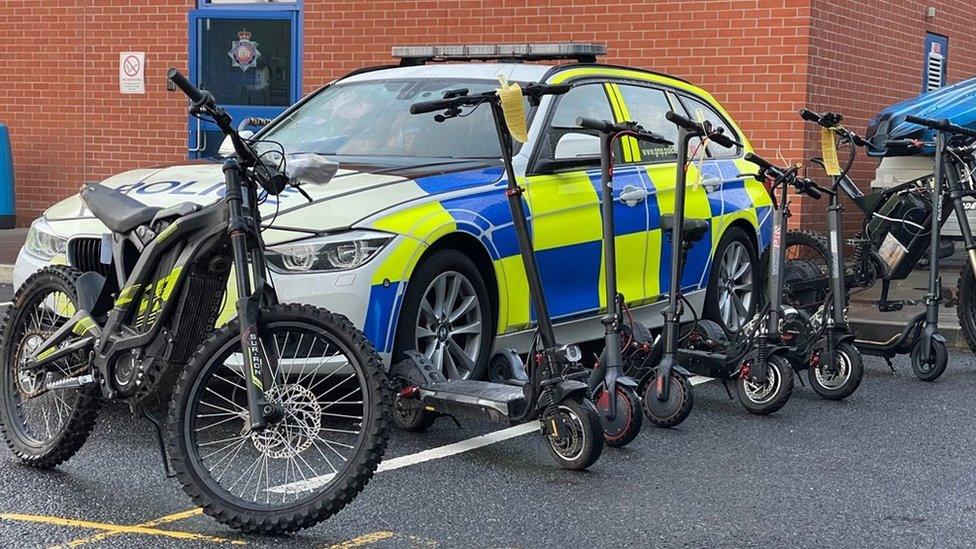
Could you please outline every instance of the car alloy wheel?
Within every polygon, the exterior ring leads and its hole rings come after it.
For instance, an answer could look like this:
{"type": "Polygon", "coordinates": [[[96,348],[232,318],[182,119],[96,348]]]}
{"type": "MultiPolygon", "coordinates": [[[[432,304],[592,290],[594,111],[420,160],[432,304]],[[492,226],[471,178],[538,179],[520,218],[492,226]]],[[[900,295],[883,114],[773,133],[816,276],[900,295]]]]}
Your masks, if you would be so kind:
{"type": "Polygon", "coordinates": [[[749,253],[744,243],[737,241],[732,241],[725,250],[720,262],[718,283],[719,297],[718,305],[721,318],[726,327],[737,332],[749,319],[751,307],[754,294],[753,289],[753,268],[749,253]]]}
{"type": "Polygon", "coordinates": [[[482,333],[482,305],[471,281],[464,275],[456,271],[446,271],[435,277],[427,287],[420,302],[416,323],[416,349],[423,354],[449,379],[467,379],[472,375],[481,345],[482,333]]]}

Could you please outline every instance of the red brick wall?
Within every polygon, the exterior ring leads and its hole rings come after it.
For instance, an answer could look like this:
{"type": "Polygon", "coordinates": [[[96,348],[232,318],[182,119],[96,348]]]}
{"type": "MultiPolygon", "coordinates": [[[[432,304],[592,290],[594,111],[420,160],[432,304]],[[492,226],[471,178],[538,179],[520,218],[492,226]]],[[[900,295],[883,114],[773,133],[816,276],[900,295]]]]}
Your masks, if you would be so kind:
{"type": "Polygon", "coordinates": [[[168,66],[186,66],[187,14],[195,0],[62,0],[58,2],[30,0],[0,0],[0,74],[4,75],[4,85],[0,87],[0,122],[9,124],[14,153],[18,223],[25,226],[51,204],[76,192],[81,182],[100,179],[122,170],[185,157],[186,121],[183,104],[174,94],[165,93],[165,74],[168,66]],[[120,95],[118,77],[119,51],[147,51],[147,93],[143,95],[120,95]]]}
{"type": "MultiPolygon", "coordinates": [[[[862,135],[868,120],[882,108],[920,93],[926,31],[949,36],[948,82],[953,83],[976,76],[976,38],[972,25],[975,5],[970,1],[946,0],[859,0],[813,0],[810,37],[810,67],[808,81],[809,104],[814,111],[828,110],[845,114],[845,125],[862,135]],[[934,6],[938,12],[935,18],[927,18],[928,6],[934,6]]],[[[868,190],[877,162],[861,154],[852,176],[863,190],[868,190]]],[[[799,216],[800,225],[822,226],[823,210],[810,205],[799,216]]],[[[819,155],[819,135],[815,126],[808,124],[804,138],[808,156],[819,155]]],[[[858,229],[856,216],[848,216],[852,230],[858,229]]],[[[811,173],[819,177],[823,175],[819,170],[811,173]]]]}
{"type": "MultiPolygon", "coordinates": [[[[976,73],[966,26],[969,0],[891,1],[869,0],[857,3],[838,0],[428,0],[368,2],[305,0],[303,81],[306,92],[360,66],[392,62],[388,54],[393,44],[549,41],[598,41],[609,45],[608,62],[644,67],[680,76],[708,89],[728,108],[763,154],[794,160],[802,158],[813,142],[794,112],[805,103],[820,108],[844,104],[854,127],[863,130],[866,118],[885,105],[918,92],[924,30],[933,29],[950,35],[950,81],[976,73]],[[924,6],[932,4],[940,10],[934,22],[924,19],[924,6]],[[874,56],[876,40],[881,42],[883,54],[874,56]]],[[[0,71],[8,77],[0,91],[0,121],[11,125],[18,187],[18,223],[27,224],[52,202],[74,192],[81,181],[100,179],[123,169],[185,158],[186,121],[182,96],[165,91],[164,73],[169,66],[187,67],[187,14],[196,0],[64,0],[60,2],[0,0],[0,71]],[[118,52],[126,50],[147,51],[147,94],[126,96],[118,93],[118,52]]]]}
{"type": "Polygon", "coordinates": [[[29,221],[37,213],[62,196],[83,177],[84,142],[82,117],[85,112],[83,70],[85,64],[82,19],[78,16],[82,1],[45,2],[8,0],[0,3],[0,71],[3,76],[3,84],[0,88],[0,122],[9,124],[16,165],[18,215],[21,221],[29,221]]]}

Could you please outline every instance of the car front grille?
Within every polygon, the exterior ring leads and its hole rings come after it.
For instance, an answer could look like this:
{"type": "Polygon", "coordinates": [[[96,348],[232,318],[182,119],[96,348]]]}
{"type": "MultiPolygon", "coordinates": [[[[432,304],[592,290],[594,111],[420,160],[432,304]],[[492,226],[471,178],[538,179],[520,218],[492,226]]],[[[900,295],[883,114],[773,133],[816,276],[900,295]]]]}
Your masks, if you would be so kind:
{"type": "Polygon", "coordinates": [[[76,238],[68,241],[68,259],[70,264],[82,271],[95,271],[107,277],[110,272],[110,265],[106,265],[100,262],[101,239],[93,238],[76,238]]]}

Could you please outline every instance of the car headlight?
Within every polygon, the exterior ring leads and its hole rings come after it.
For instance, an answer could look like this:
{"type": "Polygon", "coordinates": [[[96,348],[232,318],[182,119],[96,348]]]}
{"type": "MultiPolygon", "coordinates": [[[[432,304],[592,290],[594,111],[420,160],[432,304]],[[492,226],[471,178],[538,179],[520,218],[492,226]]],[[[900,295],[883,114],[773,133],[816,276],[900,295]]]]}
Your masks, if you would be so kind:
{"type": "Polygon", "coordinates": [[[360,230],[303,240],[292,243],[268,247],[266,254],[268,263],[276,272],[293,273],[339,271],[354,269],[365,264],[378,254],[393,238],[392,234],[360,230]]]}
{"type": "Polygon", "coordinates": [[[66,239],[59,236],[55,235],[44,218],[39,218],[32,223],[28,233],[25,245],[27,251],[33,255],[45,260],[50,260],[56,255],[66,253],[66,239]]]}

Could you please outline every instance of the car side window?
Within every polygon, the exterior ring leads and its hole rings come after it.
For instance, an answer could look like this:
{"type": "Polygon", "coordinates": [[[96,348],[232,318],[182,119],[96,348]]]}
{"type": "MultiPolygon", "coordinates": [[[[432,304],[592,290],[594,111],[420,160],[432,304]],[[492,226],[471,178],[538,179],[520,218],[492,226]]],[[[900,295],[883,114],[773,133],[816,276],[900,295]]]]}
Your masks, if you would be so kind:
{"type": "Polygon", "coordinates": [[[574,86],[560,98],[552,119],[551,126],[559,128],[577,128],[576,121],[577,117],[586,117],[611,121],[614,120],[608,97],[601,83],[592,83],[574,86]]]}
{"type": "MultiPolygon", "coordinates": [[[[713,108],[701,100],[680,94],[680,100],[690,118],[697,121],[700,116],[709,122],[713,128],[722,128],[724,134],[736,141],[739,141],[739,137],[731,128],[722,116],[717,113],[713,108]]],[[[710,142],[707,147],[707,152],[711,158],[733,158],[739,156],[740,152],[739,147],[735,147],[727,148],[710,142]]]]}
{"type": "MultiPolygon", "coordinates": [[[[633,85],[620,84],[618,87],[626,105],[630,117],[645,129],[659,134],[673,142],[677,140],[677,127],[665,119],[665,114],[672,109],[665,92],[659,89],[633,85]]],[[[675,145],[665,145],[643,142],[638,142],[641,155],[641,162],[653,162],[674,161],[677,157],[677,150],[675,145]]]]}
{"type": "MultiPolygon", "coordinates": [[[[568,141],[585,137],[581,135],[576,122],[577,118],[582,117],[614,121],[614,117],[609,100],[603,84],[598,82],[574,85],[566,94],[559,96],[548,128],[546,132],[545,148],[542,152],[543,158],[557,159],[557,150],[562,157],[569,151],[575,150],[568,141]],[[565,141],[560,147],[560,140],[565,141]]],[[[577,145],[578,151],[588,151],[598,158],[600,146],[596,143],[577,145]]]]}

